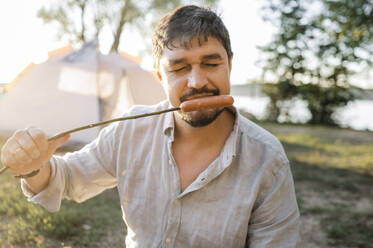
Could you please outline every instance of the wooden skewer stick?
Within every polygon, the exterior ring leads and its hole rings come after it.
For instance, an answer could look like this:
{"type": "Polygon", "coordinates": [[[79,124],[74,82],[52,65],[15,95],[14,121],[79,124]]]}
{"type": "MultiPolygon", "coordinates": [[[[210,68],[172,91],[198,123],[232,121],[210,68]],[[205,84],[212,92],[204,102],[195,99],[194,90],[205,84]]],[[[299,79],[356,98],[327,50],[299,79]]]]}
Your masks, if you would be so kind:
{"type": "Polygon", "coordinates": [[[0,175],[4,173],[8,168],[6,167],[2,167],[4,168],[0,169],[0,175]]]}
{"type": "MultiPolygon", "coordinates": [[[[60,133],[49,138],[48,137],[48,141],[50,141],[61,137],[67,134],[73,133],[79,131],[95,127],[119,121],[123,121],[132,119],[136,119],[150,116],[154,115],[163,114],[163,113],[175,111],[180,110],[180,107],[175,107],[177,108],[172,108],[160,111],[143,114],[132,116],[117,118],[88,125],[73,129],[60,133]]],[[[0,175],[4,173],[8,168],[9,167],[3,167],[0,171],[0,175]]]]}
{"type": "Polygon", "coordinates": [[[123,121],[132,119],[136,119],[150,116],[154,115],[163,114],[163,113],[175,111],[180,110],[179,106],[175,108],[172,108],[160,111],[143,114],[132,116],[117,118],[88,125],[73,129],[60,133],[52,137],[48,138],[48,141],[50,141],[61,137],[67,134],[72,133],[83,130],[99,126],[107,124],[114,122],[123,121]]]}
{"type": "MultiPolygon", "coordinates": [[[[67,134],[91,128],[102,125],[108,124],[114,122],[140,118],[164,113],[173,111],[182,110],[183,112],[187,112],[199,110],[204,108],[221,107],[225,107],[233,105],[234,100],[232,96],[224,95],[219,95],[217,96],[210,96],[203,98],[198,98],[183,102],[179,107],[172,108],[160,111],[149,113],[126,117],[113,119],[92,124],[73,129],[60,133],[52,137],[48,138],[48,142],[49,141],[59,138],[67,134]]],[[[8,167],[3,167],[5,168],[0,169],[0,175],[6,171],[8,167]]]]}

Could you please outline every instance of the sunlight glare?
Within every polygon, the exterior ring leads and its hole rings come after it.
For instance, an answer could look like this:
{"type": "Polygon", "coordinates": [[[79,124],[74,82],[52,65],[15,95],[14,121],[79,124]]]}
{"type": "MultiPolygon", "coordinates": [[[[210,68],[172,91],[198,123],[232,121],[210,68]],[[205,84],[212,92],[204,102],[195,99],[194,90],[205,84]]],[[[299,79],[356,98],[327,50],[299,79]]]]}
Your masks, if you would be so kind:
{"type": "Polygon", "coordinates": [[[46,51],[42,51],[36,54],[35,55],[32,59],[32,63],[37,64],[41,64],[47,61],[48,59],[48,52],[46,51]]]}

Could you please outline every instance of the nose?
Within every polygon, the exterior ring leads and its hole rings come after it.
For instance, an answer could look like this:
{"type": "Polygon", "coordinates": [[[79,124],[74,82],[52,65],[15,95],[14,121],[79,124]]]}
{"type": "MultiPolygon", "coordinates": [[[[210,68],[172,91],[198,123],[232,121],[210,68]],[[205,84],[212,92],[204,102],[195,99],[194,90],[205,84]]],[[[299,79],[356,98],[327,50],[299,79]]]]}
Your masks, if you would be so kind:
{"type": "Polygon", "coordinates": [[[207,85],[208,81],[206,76],[204,72],[197,66],[193,67],[192,68],[188,76],[188,87],[190,88],[194,88],[199,89],[207,85]]]}

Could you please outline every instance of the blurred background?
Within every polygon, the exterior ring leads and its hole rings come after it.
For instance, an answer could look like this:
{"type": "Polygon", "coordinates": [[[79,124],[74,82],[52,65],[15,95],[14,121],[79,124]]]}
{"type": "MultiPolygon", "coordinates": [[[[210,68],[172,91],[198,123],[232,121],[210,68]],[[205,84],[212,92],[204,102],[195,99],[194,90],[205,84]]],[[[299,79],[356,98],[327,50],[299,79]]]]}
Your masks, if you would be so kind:
{"type": "MultiPolygon", "coordinates": [[[[236,105],[244,115],[275,134],[284,145],[291,163],[302,221],[300,247],[373,247],[373,66],[373,2],[369,0],[238,0],[234,1],[222,0],[188,1],[184,0],[121,1],[113,0],[14,0],[0,3],[0,147],[14,130],[31,125],[42,127],[49,135],[82,125],[115,117],[133,104],[154,104],[165,97],[152,71],[151,40],[154,26],[161,16],[180,4],[194,4],[210,6],[221,16],[230,33],[234,55],[231,82],[236,105]]],[[[1,176],[0,193],[0,247],[123,247],[125,230],[115,189],[82,204],[66,202],[58,214],[49,214],[37,206],[32,205],[21,195],[18,182],[8,173],[1,176]]],[[[99,130],[95,129],[73,136],[73,142],[59,152],[71,151],[92,140],[99,130]]]]}

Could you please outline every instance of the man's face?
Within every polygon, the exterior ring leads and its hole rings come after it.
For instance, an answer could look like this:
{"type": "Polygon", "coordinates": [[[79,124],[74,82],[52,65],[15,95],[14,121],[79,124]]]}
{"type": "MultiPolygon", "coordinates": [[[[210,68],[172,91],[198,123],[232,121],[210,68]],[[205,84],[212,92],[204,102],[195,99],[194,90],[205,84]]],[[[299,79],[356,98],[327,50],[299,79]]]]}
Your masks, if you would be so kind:
{"type": "MultiPolygon", "coordinates": [[[[202,40],[200,45],[197,38],[192,39],[190,46],[188,49],[178,43],[178,41],[174,41],[175,48],[169,49],[165,47],[159,64],[158,75],[161,79],[169,100],[172,106],[177,107],[184,101],[206,96],[219,95],[225,95],[230,93],[230,83],[229,79],[231,68],[231,61],[229,61],[226,51],[221,43],[213,37],[209,37],[207,41],[202,40]]],[[[190,113],[177,112],[178,116],[193,126],[203,126],[208,124],[215,120],[222,110],[220,109],[207,109],[205,110],[189,112],[190,113]]]]}

